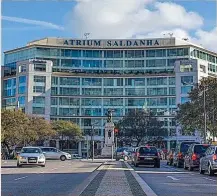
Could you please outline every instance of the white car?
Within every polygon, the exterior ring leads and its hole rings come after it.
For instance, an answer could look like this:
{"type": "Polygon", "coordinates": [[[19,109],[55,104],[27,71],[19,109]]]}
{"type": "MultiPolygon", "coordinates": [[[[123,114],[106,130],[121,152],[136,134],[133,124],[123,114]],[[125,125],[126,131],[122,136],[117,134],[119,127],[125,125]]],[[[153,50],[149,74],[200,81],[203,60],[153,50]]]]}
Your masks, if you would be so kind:
{"type": "Polygon", "coordinates": [[[35,165],[45,167],[46,161],[46,159],[41,149],[37,147],[23,147],[17,158],[17,167],[22,167],[24,165],[35,165]]]}
{"type": "Polygon", "coordinates": [[[71,154],[64,152],[61,151],[56,148],[52,147],[40,147],[42,151],[45,155],[46,159],[60,159],[62,161],[69,160],[73,159],[72,158],[71,154]]]}

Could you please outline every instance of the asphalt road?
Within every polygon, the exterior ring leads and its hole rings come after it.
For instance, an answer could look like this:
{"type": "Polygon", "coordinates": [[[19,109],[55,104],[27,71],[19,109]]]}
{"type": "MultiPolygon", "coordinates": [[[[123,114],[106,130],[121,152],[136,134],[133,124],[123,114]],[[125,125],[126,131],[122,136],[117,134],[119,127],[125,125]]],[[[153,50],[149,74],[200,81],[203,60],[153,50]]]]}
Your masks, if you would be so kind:
{"type": "Polygon", "coordinates": [[[165,161],[161,161],[161,168],[157,168],[141,166],[137,168],[133,167],[134,169],[140,176],[158,196],[213,196],[217,196],[217,175],[211,177],[207,175],[203,175],[199,174],[199,171],[195,171],[191,172],[185,170],[181,168],[176,168],[172,166],[167,166],[165,161]]]}
{"type": "Polygon", "coordinates": [[[2,179],[1,190],[1,195],[4,196],[67,196],[72,194],[77,185],[81,184],[101,163],[101,161],[94,162],[90,161],[69,160],[63,162],[58,160],[52,161],[47,161],[45,168],[39,167],[26,166],[21,168],[16,168],[16,161],[11,160],[7,161],[3,161],[1,170],[2,174],[1,179],[2,179]]]}

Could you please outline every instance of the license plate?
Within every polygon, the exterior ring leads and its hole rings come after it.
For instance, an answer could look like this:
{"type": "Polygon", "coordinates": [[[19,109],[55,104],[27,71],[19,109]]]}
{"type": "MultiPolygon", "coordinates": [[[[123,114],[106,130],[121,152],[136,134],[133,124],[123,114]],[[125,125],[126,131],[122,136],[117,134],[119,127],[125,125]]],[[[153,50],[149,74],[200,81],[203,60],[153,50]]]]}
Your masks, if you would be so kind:
{"type": "Polygon", "coordinates": [[[153,160],[153,158],[145,158],[145,160],[153,160]]]}

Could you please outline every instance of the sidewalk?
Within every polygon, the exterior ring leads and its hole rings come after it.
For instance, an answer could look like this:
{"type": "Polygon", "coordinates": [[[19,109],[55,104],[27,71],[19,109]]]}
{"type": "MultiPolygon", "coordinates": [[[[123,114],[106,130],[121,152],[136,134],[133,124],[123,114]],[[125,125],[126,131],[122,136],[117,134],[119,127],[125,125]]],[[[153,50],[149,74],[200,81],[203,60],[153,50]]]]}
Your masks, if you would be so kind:
{"type": "Polygon", "coordinates": [[[131,173],[133,169],[128,167],[125,162],[117,161],[118,162],[112,161],[114,162],[107,162],[100,166],[97,170],[97,174],[90,182],[86,187],[79,195],[80,196],[147,196],[144,192],[137,180],[135,178],[133,174],[131,173]]]}

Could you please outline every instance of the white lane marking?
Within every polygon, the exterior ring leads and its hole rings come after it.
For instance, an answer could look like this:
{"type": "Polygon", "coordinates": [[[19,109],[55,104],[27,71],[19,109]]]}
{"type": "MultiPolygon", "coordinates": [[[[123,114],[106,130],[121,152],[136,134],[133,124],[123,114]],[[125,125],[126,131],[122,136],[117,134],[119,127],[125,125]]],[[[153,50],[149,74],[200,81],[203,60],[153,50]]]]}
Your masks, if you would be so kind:
{"type": "Polygon", "coordinates": [[[204,179],[209,180],[215,182],[217,181],[209,178],[203,177],[204,179]]]}
{"type": "Polygon", "coordinates": [[[15,181],[23,179],[28,177],[29,176],[25,176],[23,177],[22,177],[14,179],[15,181]]]}
{"type": "Polygon", "coordinates": [[[59,168],[54,168],[50,170],[52,170],[52,171],[57,169],[59,168]]]}
{"type": "Polygon", "coordinates": [[[177,181],[180,180],[172,176],[167,176],[167,178],[171,178],[173,180],[177,181]]]}
{"type": "Polygon", "coordinates": [[[215,184],[191,184],[177,183],[163,183],[161,184],[172,186],[184,186],[182,187],[187,186],[192,186],[190,187],[197,186],[204,186],[217,187],[217,185],[215,184]]]}
{"type": "Polygon", "coordinates": [[[136,173],[147,174],[189,174],[189,172],[184,172],[170,171],[135,171],[136,173]]]}
{"type": "Polygon", "coordinates": [[[66,166],[62,166],[60,167],[64,167],[66,166]]]}

